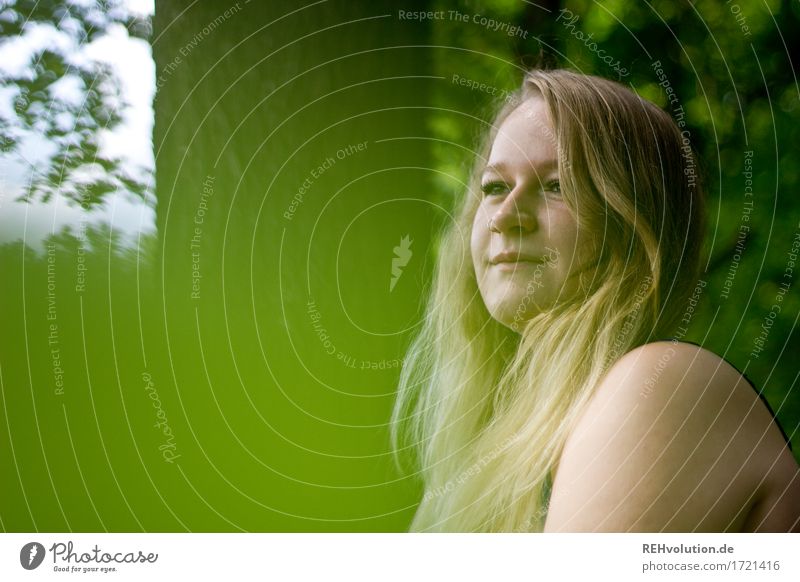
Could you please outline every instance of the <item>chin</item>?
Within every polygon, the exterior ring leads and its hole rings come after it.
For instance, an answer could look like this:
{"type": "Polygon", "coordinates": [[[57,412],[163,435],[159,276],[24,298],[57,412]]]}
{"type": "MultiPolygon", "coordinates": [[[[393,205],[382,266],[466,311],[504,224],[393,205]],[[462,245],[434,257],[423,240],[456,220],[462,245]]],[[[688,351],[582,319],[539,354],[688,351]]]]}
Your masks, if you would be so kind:
{"type": "Polygon", "coordinates": [[[501,301],[494,302],[491,305],[487,304],[487,308],[492,318],[511,330],[519,333],[524,329],[525,325],[538,311],[537,307],[523,294],[510,300],[507,298],[501,301]]]}

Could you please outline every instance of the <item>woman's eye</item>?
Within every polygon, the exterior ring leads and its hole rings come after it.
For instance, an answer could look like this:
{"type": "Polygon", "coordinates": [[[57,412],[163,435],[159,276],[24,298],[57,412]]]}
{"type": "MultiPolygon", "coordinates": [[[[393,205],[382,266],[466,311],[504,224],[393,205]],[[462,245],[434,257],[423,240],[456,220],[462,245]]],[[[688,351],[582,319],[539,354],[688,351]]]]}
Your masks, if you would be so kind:
{"type": "Polygon", "coordinates": [[[547,182],[544,187],[544,191],[548,193],[557,195],[561,195],[561,189],[559,180],[552,180],[547,182]]]}
{"type": "Polygon", "coordinates": [[[495,195],[507,193],[509,189],[508,185],[503,182],[494,181],[496,182],[489,182],[481,185],[481,191],[486,195],[495,195]]]}

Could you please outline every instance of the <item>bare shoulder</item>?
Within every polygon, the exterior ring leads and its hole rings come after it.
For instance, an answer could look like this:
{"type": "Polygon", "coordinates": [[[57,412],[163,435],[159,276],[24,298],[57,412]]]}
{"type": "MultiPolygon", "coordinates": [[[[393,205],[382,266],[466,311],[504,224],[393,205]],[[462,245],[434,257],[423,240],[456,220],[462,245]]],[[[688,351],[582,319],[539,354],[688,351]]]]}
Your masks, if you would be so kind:
{"type": "Polygon", "coordinates": [[[629,352],[613,365],[596,392],[595,399],[613,398],[619,405],[624,402],[638,406],[648,403],[641,412],[654,411],[661,405],[669,403],[669,407],[660,412],[678,414],[682,406],[708,406],[721,403],[715,399],[743,401],[751,404],[759,399],[746,380],[736,369],[715,353],[696,345],[683,342],[660,341],[643,345],[629,352]]]}
{"type": "Polygon", "coordinates": [[[780,479],[794,480],[797,466],[768,410],[742,375],[717,354],[698,346],[679,342],[656,342],[634,349],[611,366],[568,438],[556,473],[546,528],[552,531],[732,531],[746,529],[753,510],[769,496],[780,479]]]}

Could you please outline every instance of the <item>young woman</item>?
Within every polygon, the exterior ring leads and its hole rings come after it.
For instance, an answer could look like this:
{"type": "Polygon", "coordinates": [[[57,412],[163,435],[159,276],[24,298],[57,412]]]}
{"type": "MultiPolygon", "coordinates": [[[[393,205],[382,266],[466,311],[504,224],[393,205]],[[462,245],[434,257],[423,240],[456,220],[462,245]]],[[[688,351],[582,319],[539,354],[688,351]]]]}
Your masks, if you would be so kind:
{"type": "Polygon", "coordinates": [[[534,70],[499,113],[478,156],[473,178],[455,221],[443,237],[428,314],[404,366],[392,423],[397,450],[415,450],[425,492],[411,528],[416,531],[787,531],[800,530],[800,472],[784,436],[756,391],[732,366],[706,349],[674,339],[670,334],[689,325],[696,301],[706,282],[697,279],[703,222],[703,195],[689,144],[667,113],[615,82],[562,70],[534,70]]]}

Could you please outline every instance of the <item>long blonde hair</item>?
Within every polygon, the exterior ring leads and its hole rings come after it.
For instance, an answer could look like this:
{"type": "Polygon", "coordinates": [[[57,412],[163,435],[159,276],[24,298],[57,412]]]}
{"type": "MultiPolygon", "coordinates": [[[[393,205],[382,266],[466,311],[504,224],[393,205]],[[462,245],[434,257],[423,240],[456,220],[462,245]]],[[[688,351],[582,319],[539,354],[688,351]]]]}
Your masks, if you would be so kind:
{"type": "Polygon", "coordinates": [[[424,496],[410,528],[415,531],[541,531],[546,517],[550,480],[569,432],[608,367],[634,347],[669,333],[678,321],[697,274],[703,227],[702,193],[691,148],[668,114],[616,82],[563,70],[535,70],[527,73],[521,88],[502,107],[486,133],[456,219],[443,236],[424,324],[407,353],[392,419],[392,438],[398,457],[409,450],[424,485],[424,496]],[[563,301],[528,320],[518,334],[492,319],[479,294],[468,241],[480,197],[478,181],[499,126],[520,103],[534,96],[544,99],[556,134],[562,194],[582,230],[593,234],[596,245],[596,268],[580,275],[580,300],[563,301]]]}

